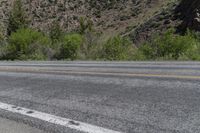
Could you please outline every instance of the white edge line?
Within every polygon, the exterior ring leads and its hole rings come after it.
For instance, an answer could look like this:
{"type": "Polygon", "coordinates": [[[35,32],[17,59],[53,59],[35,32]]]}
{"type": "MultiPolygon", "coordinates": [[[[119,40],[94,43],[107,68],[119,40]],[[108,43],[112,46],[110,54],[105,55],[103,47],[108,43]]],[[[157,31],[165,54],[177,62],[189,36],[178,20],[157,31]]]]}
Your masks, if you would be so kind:
{"type": "Polygon", "coordinates": [[[34,110],[29,109],[20,107],[13,105],[8,104],[0,102],[0,109],[3,110],[11,112],[34,118],[50,123],[66,127],[67,128],[74,129],[82,132],[91,133],[123,133],[121,132],[120,132],[108,129],[85,123],[77,121],[75,121],[71,119],[64,118],[57,116],[41,112],[34,110]]]}

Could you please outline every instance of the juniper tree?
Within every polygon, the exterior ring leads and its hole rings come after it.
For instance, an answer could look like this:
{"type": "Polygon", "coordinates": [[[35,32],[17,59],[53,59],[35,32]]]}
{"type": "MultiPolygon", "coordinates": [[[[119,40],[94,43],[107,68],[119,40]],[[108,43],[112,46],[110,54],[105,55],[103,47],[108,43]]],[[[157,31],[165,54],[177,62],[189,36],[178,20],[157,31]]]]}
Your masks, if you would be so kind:
{"type": "Polygon", "coordinates": [[[53,42],[54,43],[58,41],[62,38],[63,34],[63,31],[58,21],[54,21],[51,26],[49,35],[51,39],[53,42]]]}
{"type": "Polygon", "coordinates": [[[15,0],[13,4],[13,6],[10,12],[8,25],[8,29],[7,30],[9,36],[12,32],[16,32],[18,29],[25,28],[27,27],[29,22],[27,16],[25,12],[25,10],[23,6],[23,4],[21,0],[15,0]]]}

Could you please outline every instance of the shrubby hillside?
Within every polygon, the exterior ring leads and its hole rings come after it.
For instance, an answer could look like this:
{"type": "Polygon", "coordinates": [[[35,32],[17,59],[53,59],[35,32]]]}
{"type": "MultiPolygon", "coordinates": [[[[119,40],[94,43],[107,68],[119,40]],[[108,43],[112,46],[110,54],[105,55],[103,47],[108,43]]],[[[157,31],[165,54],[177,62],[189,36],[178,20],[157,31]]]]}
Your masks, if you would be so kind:
{"type": "MultiPolygon", "coordinates": [[[[134,28],[138,25],[143,23],[166,7],[172,0],[112,0],[22,0],[26,9],[26,11],[31,21],[31,27],[43,30],[43,31],[47,31],[51,25],[51,23],[55,20],[59,21],[65,31],[69,31],[76,30],[79,24],[79,18],[82,16],[92,20],[95,27],[99,32],[103,32],[109,34],[127,32],[134,28]]],[[[0,0],[0,19],[1,27],[5,28],[7,25],[8,16],[14,0],[0,0]]]]}
{"type": "Polygon", "coordinates": [[[152,18],[147,21],[144,21],[144,23],[140,25],[136,28],[129,34],[132,40],[137,44],[139,44],[145,40],[146,40],[152,36],[153,35],[158,33],[162,33],[171,28],[175,28],[176,29],[176,33],[184,34],[187,30],[188,29],[196,31],[200,31],[200,1],[198,0],[174,0],[169,3],[166,9],[163,10],[157,14],[151,17],[152,18]]]}
{"type": "Polygon", "coordinates": [[[162,0],[91,0],[77,0],[75,1],[69,0],[3,0],[0,3],[0,59],[3,60],[85,60],[200,60],[200,14],[199,10],[200,6],[200,2],[196,0],[191,1],[187,0],[170,0],[166,1],[162,0]]]}

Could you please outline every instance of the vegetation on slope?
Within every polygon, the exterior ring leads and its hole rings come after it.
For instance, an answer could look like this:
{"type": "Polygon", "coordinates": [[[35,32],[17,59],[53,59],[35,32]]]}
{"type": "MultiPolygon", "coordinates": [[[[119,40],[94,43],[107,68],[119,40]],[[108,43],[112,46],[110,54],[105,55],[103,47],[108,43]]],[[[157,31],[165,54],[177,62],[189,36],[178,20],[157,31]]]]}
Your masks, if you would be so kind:
{"type": "MultiPolygon", "coordinates": [[[[14,4],[9,16],[7,28],[8,33],[6,37],[3,33],[3,30],[0,30],[0,42],[1,46],[0,53],[0,59],[13,60],[77,60],[75,59],[84,60],[200,60],[200,34],[197,32],[193,32],[189,30],[187,32],[180,34],[176,34],[178,27],[170,29],[170,24],[173,28],[178,22],[175,12],[176,3],[172,4],[171,7],[158,14],[143,25],[136,29],[139,34],[135,34],[136,36],[130,36],[133,38],[140,34],[144,31],[150,31],[158,29],[153,22],[162,22],[164,23],[157,26],[168,32],[161,32],[162,30],[153,35],[149,36],[140,45],[134,44],[132,40],[128,37],[124,37],[117,34],[112,36],[108,36],[101,33],[90,18],[86,17],[79,17],[77,29],[72,31],[65,31],[59,21],[52,21],[48,32],[32,27],[30,19],[27,16],[24,5],[21,0],[15,0],[14,4]],[[176,23],[173,26],[172,23],[176,23]]],[[[120,1],[112,1],[103,5],[99,4],[100,1],[93,2],[88,4],[95,4],[94,10],[109,10],[118,8],[120,1]]],[[[153,33],[152,31],[147,33],[153,33]]]]}

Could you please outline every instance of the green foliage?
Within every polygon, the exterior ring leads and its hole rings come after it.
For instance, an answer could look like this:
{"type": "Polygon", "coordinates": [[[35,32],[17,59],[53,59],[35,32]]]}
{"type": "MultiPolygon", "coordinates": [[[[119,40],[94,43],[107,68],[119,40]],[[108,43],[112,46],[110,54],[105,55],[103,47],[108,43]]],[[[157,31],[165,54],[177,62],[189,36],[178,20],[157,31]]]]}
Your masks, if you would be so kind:
{"type": "Polygon", "coordinates": [[[79,52],[79,58],[84,59],[96,59],[98,55],[99,49],[101,48],[99,48],[103,43],[101,42],[105,40],[101,37],[101,34],[94,32],[87,32],[89,33],[85,33],[84,36],[83,34],[84,40],[83,46],[82,44],[79,52]]]}
{"type": "Polygon", "coordinates": [[[80,34],[85,34],[87,32],[91,32],[93,29],[93,22],[89,19],[83,18],[85,17],[80,17],[79,22],[79,26],[80,26],[79,30],[80,34]]]}
{"type": "Polygon", "coordinates": [[[49,35],[53,43],[55,43],[59,41],[62,37],[63,36],[63,32],[61,27],[59,23],[57,22],[59,21],[54,21],[51,26],[49,35]]]}
{"type": "Polygon", "coordinates": [[[28,21],[27,17],[25,13],[25,9],[23,7],[22,1],[20,0],[15,0],[13,6],[12,10],[11,11],[9,17],[8,28],[7,32],[8,30],[8,34],[9,36],[12,32],[16,32],[18,29],[25,28],[27,27],[29,22],[28,21]]]}
{"type": "Polygon", "coordinates": [[[186,50],[183,56],[181,56],[182,61],[183,60],[200,60],[200,33],[198,32],[196,32],[188,31],[186,35],[185,34],[185,39],[187,43],[190,43],[190,46],[187,51],[186,50]]]}
{"type": "Polygon", "coordinates": [[[5,37],[4,36],[0,27],[0,43],[3,41],[5,37]]]}
{"type": "Polygon", "coordinates": [[[6,53],[6,49],[5,45],[6,41],[4,40],[6,40],[4,35],[1,29],[1,26],[0,29],[0,60],[6,53]]]}
{"type": "Polygon", "coordinates": [[[58,59],[70,59],[72,60],[76,59],[78,55],[78,51],[80,47],[83,42],[83,37],[79,34],[74,33],[72,34],[65,35],[61,43],[59,55],[58,53],[58,59]]]}
{"type": "MultiPolygon", "coordinates": [[[[87,18],[81,17],[79,21],[79,34],[77,33],[70,34],[64,35],[64,34],[57,20],[53,22],[49,33],[49,37],[37,31],[27,28],[28,24],[28,20],[26,16],[24,8],[21,0],[15,0],[14,4],[9,17],[8,30],[9,37],[8,38],[8,45],[1,46],[0,52],[0,56],[4,55],[2,59],[13,59],[26,60],[31,59],[31,60],[60,59],[93,59],[116,60],[183,60],[200,60],[200,34],[188,31],[185,35],[181,36],[181,35],[174,34],[174,30],[170,30],[163,34],[164,35],[155,36],[149,41],[145,42],[142,46],[137,49],[131,42],[128,38],[126,38],[119,36],[112,37],[107,40],[103,39],[100,34],[96,33],[93,28],[93,22],[87,18]]],[[[119,1],[113,0],[107,3],[106,1],[103,3],[106,3],[112,7],[119,1]]],[[[89,4],[95,4],[97,7],[101,1],[96,1],[89,4]]],[[[0,40],[6,40],[0,31],[0,40]]]]}
{"type": "Polygon", "coordinates": [[[176,60],[180,58],[182,56],[186,54],[188,50],[194,46],[195,40],[190,34],[187,34],[183,36],[174,34],[174,30],[169,30],[161,36],[156,36],[150,41],[143,44],[139,49],[146,57],[146,58],[151,60],[154,59],[169,59],[176,60]]]}
{"type": "Polygon", "coordinates": [[[9,44],[7,48],[8,52],[7,57],[9,59],[15,60],[13,59],[26,59],[24,60],[31,59],[45,59],[47,56],[47,50],[49,47],[50,42],[49,38],[42,34],[42,33],[35,31],[31,29],[19,29],[21,30],[17,30],[14,34],[13,32],[9,38],[9,44]]]}
{"type": "Polygon", "coordinates": [[[104,44],[101,52],[102,52],[101,58],[108,60],[130,60],[132,57],[132,53],[133,55],[134,49],[132,44],[127,38],[119,37],[121,36],[116,36],[112,38],[111,38],[104,44]]]}

